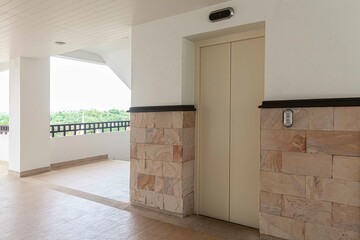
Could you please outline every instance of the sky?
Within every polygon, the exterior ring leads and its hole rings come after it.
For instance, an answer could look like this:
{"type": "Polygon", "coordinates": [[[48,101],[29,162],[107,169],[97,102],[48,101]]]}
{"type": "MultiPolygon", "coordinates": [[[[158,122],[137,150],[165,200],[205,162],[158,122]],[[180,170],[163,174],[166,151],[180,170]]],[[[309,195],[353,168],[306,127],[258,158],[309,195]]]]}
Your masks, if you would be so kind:
{"type": "MultiPolygon", "coordinates": [[[[108,110],[113,108],[121,110],[128,110],[131,104],[131,92],[129,89],[108,66],[104,65],[88,63],[80,61],[65,59],[63,58],[51,57],[50,92],[50,112],[69,110],[91,109],[108,110]]],[[[0,72],[0,112],[8,112],[8,88],[8,71],[4,72],[0,72]]]]}

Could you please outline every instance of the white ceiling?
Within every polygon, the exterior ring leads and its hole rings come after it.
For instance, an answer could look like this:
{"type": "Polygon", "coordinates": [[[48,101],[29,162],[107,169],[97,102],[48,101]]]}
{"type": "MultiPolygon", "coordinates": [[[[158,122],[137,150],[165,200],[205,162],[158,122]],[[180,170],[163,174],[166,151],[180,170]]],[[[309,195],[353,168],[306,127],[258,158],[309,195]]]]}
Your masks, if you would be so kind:
{"type": "Polygon", "coordinates": [[[0,62],[5,62],[11,57],[41,57],[54,55],[103,43],[109,41],[129,37],[131,34],[131,26],[166,17],[226,1],[228,0],[0,0],[0,62]],[[63,41],[68,44],[60,46],[53,43],[56,41],[63,41]]]}

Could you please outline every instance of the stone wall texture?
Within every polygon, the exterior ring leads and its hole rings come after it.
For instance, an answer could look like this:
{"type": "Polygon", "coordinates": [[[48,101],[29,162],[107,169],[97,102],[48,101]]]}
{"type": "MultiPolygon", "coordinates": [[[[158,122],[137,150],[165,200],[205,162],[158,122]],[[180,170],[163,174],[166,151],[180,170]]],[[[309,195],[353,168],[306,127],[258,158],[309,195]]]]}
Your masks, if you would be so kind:
{"type": "Polygon", "coordinates": [[[194,172],[195,150],[195,112],[147,112],[145,113],[131,113],[131,134],[130,132],[131,150],[130,197],[133,204],[144,206],[179,215],[184,216],[194,213],[194,172]]]}
{"type": "Polygon", "coordinates": [[[294,115],[294,125],[290,128],[285,128],[282,124],[282,113],[284,109],[261,109],[261,146],[260,201],[260,233],[287,239],[293,239],[320,240],[324,239],[335,240],[360,240],[360,107],[328,107],[324,108],[292,108],[294,115]]]}

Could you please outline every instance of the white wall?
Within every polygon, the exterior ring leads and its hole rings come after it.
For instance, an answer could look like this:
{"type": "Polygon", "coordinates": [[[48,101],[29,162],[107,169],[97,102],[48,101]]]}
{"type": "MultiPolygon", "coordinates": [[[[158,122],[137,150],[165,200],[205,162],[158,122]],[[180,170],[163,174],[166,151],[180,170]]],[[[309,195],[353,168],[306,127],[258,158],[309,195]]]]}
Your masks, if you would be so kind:
{"type": "Polygon", "coordinates": [[[1,68],[0,71],[0,113],[8,113],[9,111],[9,71],[1,71],[1,68]]]}
{"type": "MultiPolygon", "coordinates": [[[[80,159],[108,154],[109,158],[121,160],[130,160],[130,131],[124,132],[116,132],[100,134],[94,134],[64,137],[54,138],[50,138],[50,163],[56,163],[80,159]]],[[[0,161],[9,161],[9,135],[4,135],[0,135],[0,161]]]]}
{"type": "Polygon", "coordinates": [[[265,100],[309,98],[340,97],[360,96],[360,67],[360,24],[358,10],[360,6],[360,1],[354,0],[341,1],[337,0],[235,0],[164,19],[132,27],[132,106],[143,106],[193,103],[193,87],[183,88],[189,85],[189,76],[194,76],[194,69],[186,65],[189,61],[193,61],[193,51],[189,51],[189,43],[182,40],[186,37],[203,33],[253,23],[265,21],[266,27],[265,94],[265,100]],[[230,6],[235,9],[235,15],[232,19],[216,23],[210,23],[207,19],[208,13],[213,10],[230,6]]]}
{"type": "Polygon", "coordinates": [[[10,78],[10,97],[9,120],[9,126],[11,130],[10,141],[9,169],[16,172],[21,172],[39,168],[48,167],[50,163],[49,131],[50,111],[50,58],[44,58],[39,59],[33,58],[21,58],[11,59],[9,72],[10,78]]]}
{"type": "Polygon", "coordinates": [[[8,161],[9,159],[9,135],[0,134],[0,161],[8,161]]]}
{"type": "Polygon", "coordinates": [[[108,66],[115,72],[121,81],[123,81],[126,86],[130,89],[131,89],[131,45],[130,45],[126,48],[118,49],[118,50],[111,52],[101,54],[102,57],[105,61],[108,66]]]}
{"type": "Polygon", "coordinates": [[[56,163],[92,157],[102,155],[108,154],[110,158],[122,160],[130,160],[130,131],[124,132],[117,132],[74,136],[53,138],[50,139],[51,153],[50,157],[51,159],[51,163],[56,163]]]}

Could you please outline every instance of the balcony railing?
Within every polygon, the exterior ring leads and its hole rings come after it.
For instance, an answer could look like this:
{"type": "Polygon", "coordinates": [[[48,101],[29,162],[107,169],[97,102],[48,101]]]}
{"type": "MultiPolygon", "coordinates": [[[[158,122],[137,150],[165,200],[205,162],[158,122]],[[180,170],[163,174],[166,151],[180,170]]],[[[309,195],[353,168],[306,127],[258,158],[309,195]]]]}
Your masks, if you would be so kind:
{"type": "Polygon", "coordinates": [[[62,124],[50,125],[50,133],[51,137],[62,136],[68,136],[83,135],[97,133],[111,132],[124,130],[125,132],[130,126],[130,121],[113,121],[111,122],[103,122],[89,123],[67,124],[62,124]]]}
{"type": "Polygon", "coordinates": [[[7,135],[9,131],[9,126],[7,125],[0,125],[0,134],[4,134],[7,135]]]}
{"type": "MultiPolygon", "coordinates": [[[[114,121],[110,122],[106,122],[86,123],[62,124],[58,124],[50,125],[50,137],[65,136],[70,136],[90,134],[97,133],[111,132],[120,131],[126,131],[130,126],[130,121],[114,121]]],[[[9,130],[9,126],[5,125],[0,125],[0,134],[8,134],[9,130]]]]}

